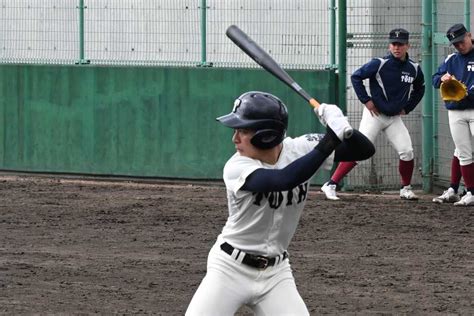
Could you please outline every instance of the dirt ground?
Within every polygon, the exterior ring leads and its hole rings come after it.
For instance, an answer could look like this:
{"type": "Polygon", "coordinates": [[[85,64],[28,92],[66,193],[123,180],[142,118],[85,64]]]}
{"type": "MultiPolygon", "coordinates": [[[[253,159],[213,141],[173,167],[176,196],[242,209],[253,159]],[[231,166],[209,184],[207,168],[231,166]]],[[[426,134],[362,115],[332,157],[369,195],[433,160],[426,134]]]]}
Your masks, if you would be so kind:
{"type": "MultiPolygon", "coordinates": [[[[31,176],[2,175],[0,179],[0,314],[62,314],[183,315],[192,296],[205,273],[207,253],[226,220],[225,190],[222,184],[107,181],[31,176]]],[[[402,201],[395,195],[343,194],[342,201],[334,202],[325,201],[322,194],[313,188],[298,229],[289,250],[290,258],[298,288],[311,314],[356,315],[474,315],[474,208],[461,208],[450,205],[436,205],[431,202],[432,195],[426,195],[416,202],[402,201]]],[[[238,315],[251,315],[246,307],[239,311],[238,315]]]]}

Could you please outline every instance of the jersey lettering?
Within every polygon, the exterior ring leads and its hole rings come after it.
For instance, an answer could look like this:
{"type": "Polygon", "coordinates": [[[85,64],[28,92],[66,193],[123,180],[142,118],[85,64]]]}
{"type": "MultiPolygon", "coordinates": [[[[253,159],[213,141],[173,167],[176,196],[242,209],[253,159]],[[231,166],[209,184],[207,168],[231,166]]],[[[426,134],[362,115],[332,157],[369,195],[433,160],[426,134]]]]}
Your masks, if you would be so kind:
{"type": "Polygon", "coordinates": [[[314,141],[318,141],[318,142],[322,140],[325,135],[324,134],[314,133],[310,133],[312,134],[308,134],[304,135],[307,140],[312,142],[314,141]]]}
{"type": "Polygon", "coordinates": [[[474,65],[469,64],[468,66],[467,64],[467,71],[474,71],[474,65]]]}
{"type": "MultiPolygon", "coordinates": [[[[255,199],[253,204],[259,206],[261,205],[263,199],[265,198],[269,201],[269,206],[273,209],[279,208],[282,204],[284,200],[284,194],[281,192],[269,192],[261,193],[263,192],[253,193],[255,199]]],[[[306,200],[308,191],[308,182],[296,186],[297,187],[292,190],[287,191],[287,196],[286,194],[287,200],[286,205],[293,205],[293,198],[296,192],[298,198],[297,202],[298,204],[306,200]]]]}
{"type": "Polygon", "coordinates": [[[415,78],[406,74],[402,74],[401,78],[401,82],[408,83],[413,83],[414,79],[415,78]]]}
{"type": "Polygon", "coordinates": [[[282,192],[269,192],[261,193],[263,192],[260,192],[256,193],[252,193],[255,197],[253,204],[256,205],[260,206],[263,198],[266,198],[269,202],[270,207],[274,209],[276,209],[282,204],[284,197],[282,192]]]}
{"type": "Polygon", "coordinates": [[[305,200],[306,200],[308,188],[308,184],[307,182],[299,185],[298,186],[299,191],[298,198],[298,203],[300,203],[305,200]]]}
{"type": "Polygon", "coordinates": [[[282,204],[283,200],[283,196],[282,192],[270,192],[269,196],[268,197],[269,204],[271,208],[276,209],[282,204]]]}
{"type": "Polygon", "coordinates": [[[293,204],[292,200],[293,198],[293,190],[289,190],[287,196],[287,201],[286,205],[288,206],[293,204]]]}

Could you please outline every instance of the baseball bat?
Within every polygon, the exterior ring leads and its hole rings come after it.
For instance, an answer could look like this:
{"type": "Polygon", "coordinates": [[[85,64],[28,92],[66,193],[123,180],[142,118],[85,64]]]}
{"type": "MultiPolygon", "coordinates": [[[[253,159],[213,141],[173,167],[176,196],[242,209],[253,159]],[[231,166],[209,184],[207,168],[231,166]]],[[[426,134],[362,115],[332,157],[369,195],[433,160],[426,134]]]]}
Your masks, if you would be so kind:
{"type": "Polygon", "coordinates": [[[226,35],[243,51],[257,63],[265,69],[287,85],[308,102],[315,108],[319,108],[320,104],[317,100],[310,96],[303,88],[299,86],[291,76],[265,51],[244,32],[240,28],[235,25],[230,25],[226,31],[226,35]]]}
{"type": "MultiPolygon", "coordinates": [[[[312,106],[317,109],[321,105],[316,99],[311,96],[300,86],[295,81],[271,56],[256,43],[244,32],[240,28],[235,25],[230,25],[226,31],[226,35],[243,51],[259,65],[269,72],[288,86],[307,101],[312,106]]],[[[344,131],[344,137],[348,138],[352,135],[353,131],[351,128],[344,131]]]]}

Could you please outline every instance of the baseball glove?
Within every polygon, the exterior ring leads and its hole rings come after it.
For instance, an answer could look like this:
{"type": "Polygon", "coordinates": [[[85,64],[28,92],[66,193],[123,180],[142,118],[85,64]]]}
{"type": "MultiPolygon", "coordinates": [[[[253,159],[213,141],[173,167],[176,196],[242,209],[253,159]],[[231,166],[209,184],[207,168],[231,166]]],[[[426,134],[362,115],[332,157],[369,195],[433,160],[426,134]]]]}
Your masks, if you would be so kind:
{"type": "Polygon", "coordinates": [[[442,82],[440,88],[441,98],[442,96],[443,101],[459,101],[466,97],[468,93],[466,85],[453,77],[453,79],[442,82]]]}

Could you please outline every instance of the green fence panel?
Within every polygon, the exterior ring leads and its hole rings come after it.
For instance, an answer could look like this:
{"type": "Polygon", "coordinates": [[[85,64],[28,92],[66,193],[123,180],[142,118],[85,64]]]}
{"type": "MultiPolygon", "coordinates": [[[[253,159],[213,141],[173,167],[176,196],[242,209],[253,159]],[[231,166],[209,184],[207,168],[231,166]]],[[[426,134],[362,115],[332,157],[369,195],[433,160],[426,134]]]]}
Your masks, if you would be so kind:
{"type": "MultiPolygon", "coordinates": [[[[296,136],[312,131],[323,131],[312,112],[312,108],[301,98],[279,81],[265,71],[257,69],[193,68],[118,67],[11,65],[1,65],[0,72],[2,98],[0,102],[0,169],[13,171],[42,172],[147,177],[198,179],[220,179],[224,163],[233,154],[232,131],[215,121],[215,117],[228,113],[232,108],[234,99],[247,90],[261,90],[271,92],[278,96],[288,105],[290,114],[288,136],[296,136]]],[[[334,71],[289,71],[299,84],[323,102],[336,102],[336,77],[334,71]]],[[[324,180],[327,174],[323,173],[318,183],[324,180]]]]}

